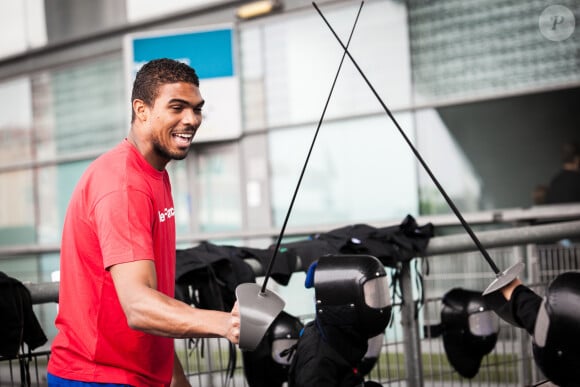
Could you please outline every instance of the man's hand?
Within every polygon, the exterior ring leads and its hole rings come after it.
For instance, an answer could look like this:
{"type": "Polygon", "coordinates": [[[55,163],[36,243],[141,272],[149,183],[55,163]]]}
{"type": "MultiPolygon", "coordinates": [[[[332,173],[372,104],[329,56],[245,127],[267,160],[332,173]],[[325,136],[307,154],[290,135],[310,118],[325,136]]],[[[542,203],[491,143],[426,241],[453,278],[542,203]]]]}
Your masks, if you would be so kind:
{"type": "Polygon", "coordinates": [[[230,313],[230,327],[225,337],[230,341],[235,344],[239,344],[240,326],[240,316],[238,302],[236,302],[230,313]]]}
{"type": "Polygon", "coordinates": [[[511,299],[511,296],[515,288],[521,284],[523,283],[517,278],[514,279],[514,280],[509,283],[509,284],[502,288],[501,287],[501,291],[505,299],[508,301],[511,299]]]}

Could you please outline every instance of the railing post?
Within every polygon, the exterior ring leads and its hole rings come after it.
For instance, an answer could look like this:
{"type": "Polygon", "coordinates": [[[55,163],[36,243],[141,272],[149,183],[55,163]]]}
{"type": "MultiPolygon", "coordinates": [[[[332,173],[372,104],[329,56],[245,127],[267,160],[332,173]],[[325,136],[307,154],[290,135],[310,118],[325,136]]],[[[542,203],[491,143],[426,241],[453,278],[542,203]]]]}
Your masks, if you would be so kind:
{"type": "MultiPolygon", "coordinates": [[[[539,256],[538,245],[534,243],[528,243],[526,246],[527,283],[532,284],[536,284],[540,283],[540,260],[539,256]]],[[[524,350],[524,354],[529,355],[524,362],[525,370],[528,376],[528,379],[523,379],[522,383],[530,381],[540,380],[543,376],[535,365],[535,361],[533,357],[533,352],[531,342],[526,332],[520,332],[523,342],[525,341],[527,346],[524,350]]],[[[536,287],[535,291],[539,291],[536,287]]],[[[532,385],[529,383],[525,385],[532,385]]]]}
{"type": "Polygon", "coordinates": [[[421,339],[419,330],[417,310],[413,295],[413,289],[411,276],[410,261],[402,262],[400,277],[400,287],[402,299],[401,312],[401,321],[404,339],[404,350],[406,375],[408,387],[423,387],[423,371],[420,342],[421,339]]]}
{"type": "MultiPolygon", "coordinates": [[[[526,386],[533,385],[535,380],[532,376],[533,359],[531,362],[527,355],[532,353],[531,342],[526,331],[522,329],[516,329],[516,345],[519,346],[518,356],[520,357],[518,363],[518,380],[520,384],[526,386]]],[[[532,266],[531,261],[531,254],[533,254],[529,244],[524,246],[514,246],[513,248],[515,261],[525,262],[527,271],[520,275],[520,279],[525,283],[530,283],[532,266]]]]}

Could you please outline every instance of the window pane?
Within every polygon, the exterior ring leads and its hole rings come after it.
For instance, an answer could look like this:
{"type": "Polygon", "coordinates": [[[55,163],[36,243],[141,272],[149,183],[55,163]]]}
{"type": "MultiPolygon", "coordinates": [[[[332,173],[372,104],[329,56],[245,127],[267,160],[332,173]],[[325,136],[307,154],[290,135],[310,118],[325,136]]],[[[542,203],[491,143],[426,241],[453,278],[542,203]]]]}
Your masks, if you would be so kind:
{"type": "Polygon", "coordinates": [[[179,12],[188,11],[227,2],[226,0],[165,0],[161,2],[157,0],[126,0],[127,18],[129,22],[134,22],[158,18],[163,15],[173,14],[179,12]]]}
{"type": "Polygon", "coordinates": [[[1,2],[0,7],[0,24],[5,32],[10,31],[0,35],[0,57],[4,57],[23,52],[33,47],[37,47],[46,44],[46,28],[44,8],[44,0],[21,0],[19,1],[9,1],[1,2]]]}
{"type": "MultiPolygon", "coordinates": [[[[188,184],[187,163],[184,161],[175,161],[168,164],[167,169],[170,175],[170,179],[171,183],[174,202],[176,229],[177,235],[188,235],[191,231],[191,216],[192,212],[191,197],[188,184]]],[[[195,156],[191,155],[189,157],[193,158],[195,156]]]]}
{"type": "MultiPolygon", "coordinates": [[[[411,152],[394,125],[384,115],[364,118],[325,123],[321,128],[291,214],[290,224],[297,226],[353,222],[369,222],[402,218],[408,214],[416,213],[418,200],[415,162],[411,152]]],[[[270,137],[270,148],[273,210],[276,225],[281,225],[286,214],[315,129],[313,125],[271,132],[270,137]]],[[[412,142],[414,137],[410,115],[405,113],[398,116],[399,123],[412,142]]]]}
{"type": "Polygon", "coordinates": [[[11,164],[32,159],[31,143],[32,123],[32,104],[30,82],[28,78],[19,78],[9,81],[0,83],[0,165],[11,164]]]}
{"type": "MultiPolygon", "coordinates": [[[[561,168],[560,150],[562,144],[578,137],[577,107],[580,96],[580,88],[575,88],[446,106],[418,111],[416,117],[418,142],[421,152],[448,193],[462,211],[478,211],[484,209],[522,207],[534,204],[532,194],[536,186],[548,184],[553,175],[561,168]]],[[[428,212],[447,212],[443,199],[427,176],[423,172],[420,176],[422,208],[428,212]]]]}
{"type": "Polygon", "coordinates": [[[41,188],[39,192],[39,242],[44,243],[60,243],[61,232],[68,204],[73,191],[80,177],[91,161],[79,161],[55,166],[40,168],[38,176],[39,184],[41,188]]]}
{"type": "Polygon", "coordinates": [[[87,0],[82,1],[76,0],[44,0],[45,4],[46,24],[46,28],[48,41],[52,43],[64,41],[69,41],[75,38],[83,37],[124,25],[126,21],[125,2],[116,0],[101,0],[97,1],[87,0]]]}
{"type": "Polygon", "coordinates": [[[242,226],[241,204],[239,168],[240,163],[237,149],[232,147],[203,148],[196,152],[195,165],[196,175],[195,179],[197,208],[200,230],[209,232],[218,231],[240,230],[242,226]]]}
{"type": "MultiPolygon", "coordinates": [[[[266,83],[267,116],[269,126],[286,125],[319,119],[341,59],[343,50],[318,14],[309,9],[308,12],[264,26],[264,33],[253,35],[264,40],[266,83]]],[[[378,93],[393,108],[409,107],[410,103],[410,76],[405,5],[397,1],[379,1],[365,4],[352,39],[349,50],[378,93]]],[[[352,63],[347,57],[340,74],[326,116],[332,118],[382,111],[381,107],[352,63]]],[[[349,6],[324,10],[325,15],[343,41],[347,41],[359,7],[349,4],[349,6]]]]}
{"type": "Polygon", "coordinates": [[[33,188],[32,181],[33,177],[31,169],[19,171],[0,173],[0,245],[15,245],[35,242],[35,220],[34,211],[33,188]]]}
{"type": "MultiPolygon", "coordinates": [[[[435,109],[426,109],[416,112],[416,118],[418,145],[418,150],[434,175],[449,196],[461,211],[478,211],[481,198],[481,183],[470,162],[435,109]]],[[[420,205],[422,214],[449,213],[451,210],[443,197],[422,166],[419,171],[420,205]]]]}
{"type": "Polygon", "coordinates": [[[264,52],[262,35],[265,29],[260,26],[248,27],[241,26],[239,34],[239,43],[240,47],[239,52],[241,72],[240,78],[242,85],[241,90],[242,96],[241,100],[243,112],[242,117],[244,121],[244,130],[249,131],[259,129],[266,127],[266,108],[265,91],[263,58],[264,52]]]}
{"type": "Polygon", "coordinates": [[[3,257],[0,261],[0,271],[11,277],[15,278],[22,282],[30,281],[31,282],[39,282],[40,280],[38,273],[38,256],[17,256],[15,257],[3,257]]]}
{"type": "Polygon", "coordinates": [[[37,139],[38,155],[39,159],[52,158],[76,153],[110,148],[120,141],[128,130],[127,119],[130,109],[130,103],[125,101],[126,96],[121,56],[114,56],[52,72],[48,74],[40,74],[36,76],[33,83],[34,93],[35,119],[42,129],[41,134],[37,139]]]}

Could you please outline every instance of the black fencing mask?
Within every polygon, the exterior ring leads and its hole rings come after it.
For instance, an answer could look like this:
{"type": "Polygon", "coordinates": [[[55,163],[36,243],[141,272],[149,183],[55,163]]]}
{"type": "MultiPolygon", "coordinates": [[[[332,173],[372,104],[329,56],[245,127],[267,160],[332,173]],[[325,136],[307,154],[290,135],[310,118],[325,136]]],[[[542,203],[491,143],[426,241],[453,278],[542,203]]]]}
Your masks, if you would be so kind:
{"type": "Polygon", "coordinates": [[[533,338],[535,359],[542,372],[553,382],[560,386],[580,386],[580,272],[566,272],[556,277],[549,286],[543,301],[540,306],[535,325],[533,338]]]}
{"type": "Polygon", "coordinates": [[[442,299],[443,307],[441,311],[441,326],[444,346],[449,362],[458,373],[464,377],[471,378],[478,373],[482,358],[493,350],[496,343],[499,329],[499,319],[495,313],[487,308],[481,292],[455,288],[447,292],[442,299]]]}
{"type": "Polygon", "coordinates": [[[348,326],[356,330],[368,339],[382,333],[390,321],[392,308],[387,276],[383,265],[377,258],[367,255],[327,255],[319,258],[315,268],[313,284],[315,289],[316,305],[316,319],[324,326],[348,326]]]}

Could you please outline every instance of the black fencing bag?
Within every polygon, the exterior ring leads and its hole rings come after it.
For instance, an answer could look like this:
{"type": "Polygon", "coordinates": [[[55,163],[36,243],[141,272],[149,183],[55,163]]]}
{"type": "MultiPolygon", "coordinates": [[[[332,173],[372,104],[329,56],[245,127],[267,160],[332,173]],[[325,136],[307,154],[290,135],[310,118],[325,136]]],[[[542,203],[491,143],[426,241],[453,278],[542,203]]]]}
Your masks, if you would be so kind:
{"type": "Polygon", "coordinates": [[[4,357],[9,359],[18,358],[20,370],[21,386],[31,386],[31,380],[29,366],[32,357],[31,352],[47,342],[47,338],[40,325],[33,311],[31,296],[29,290],[19,281],[6,275],[5,273],[0,272],[0,330],[1,334],[0,345],[0,359],[4,357]],[[24,350],[24,344],[28,345],[27,355],[24,350]],[[22,350],[21,354],[18,353],[21,348],[22,350]]]}
{"type": "Polygon", "coordinates": [[[27,345],[29,350],[33,350],[46,343],[47,339],[33,311],[30,292],[21,282],[8,276],[4,273],[0,271],[0,330],[2,337],[0,341],[0,356],[10,358],[16,357],[23,343],[27,345]]]}
{"type": "Polygon", "coordinates": [[[255,282],[255,275],[250,267],[241,257],[241,249],[234,246],[219,246],[205,241],[194,247],[176,251],[176,298],[191,305],[204,309],[230,311],[236,301],[235,290],[240,283],[255,282]]]}

